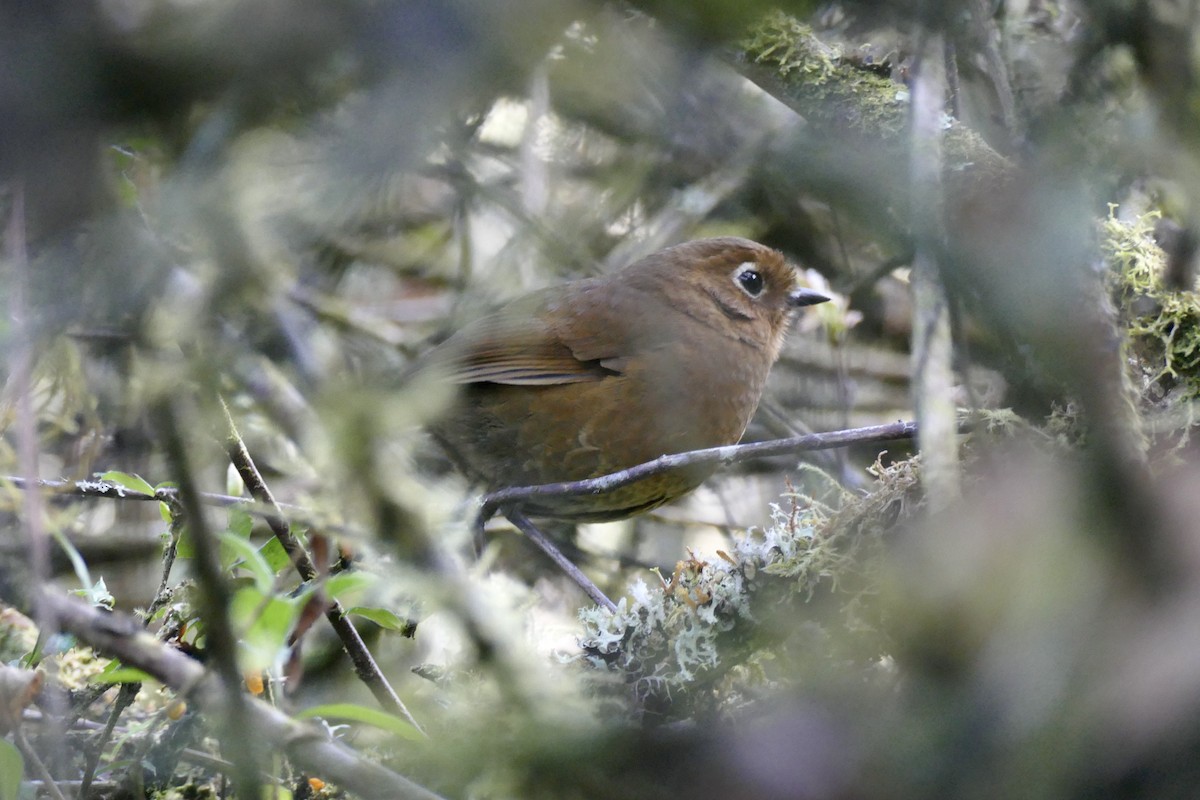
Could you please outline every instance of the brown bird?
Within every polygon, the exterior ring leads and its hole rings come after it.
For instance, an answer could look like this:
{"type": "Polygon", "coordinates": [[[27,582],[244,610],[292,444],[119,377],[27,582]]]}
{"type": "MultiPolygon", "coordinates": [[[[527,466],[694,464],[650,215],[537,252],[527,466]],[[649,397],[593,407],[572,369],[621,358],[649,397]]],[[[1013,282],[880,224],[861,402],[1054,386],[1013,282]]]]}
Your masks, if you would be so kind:
{"type": "MultiPolygon", "coordinates": [[[[672,453],[737,443],[753,416],[795,310],[830,298],[797,286],[797,271],[775,250],[743,238],[723,237],[694,241],[658,251],[611,275],[576,281],[530,294],[461,329],[431,352],[428,362],[462,387],[456,400],[430,429],[466,475],[492,489],[594,478],[672,453]]],[[[694,489],[714,470],[710,466],[663,473],[601,495],[536,499],[521,506],[528,515],[579,521],[621,519],[656,507],[694,489]]]]}

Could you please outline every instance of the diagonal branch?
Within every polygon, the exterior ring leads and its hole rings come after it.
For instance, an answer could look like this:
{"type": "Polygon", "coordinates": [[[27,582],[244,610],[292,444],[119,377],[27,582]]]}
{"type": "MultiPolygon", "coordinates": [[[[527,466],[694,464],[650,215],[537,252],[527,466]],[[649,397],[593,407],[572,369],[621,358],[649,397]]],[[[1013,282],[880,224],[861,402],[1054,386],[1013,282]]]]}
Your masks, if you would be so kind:
{"type": "MultiPolygon", "coordinates": [[[[229,430],[226,443],[230,460],[254,499],[270,510],[263,517],[304,581],[313,581],[319,577],[318,571],[303,544],[292,533],[284,514],[262,477],[238,432],[227,406],[222,399],[221,404],[229,430]]],[[[382,672],[353,623],[346,614],[339,601],[332,599],[327,605],[325,615],[341,641],[345,651],[353,663],[357,675],[386,710],[402,717],[418,730],[423,730],[398,696],[382,672]]]]}
{"type": "MultiPolygon", "coordinates": [[[[196,661],[157,640],[129,615],[103,612],[46,588],[34,588],[31,599],[64,630],[70,632],[95,649],[118,658],[124,663],[144,671],[182,695],[210,720],[222,719],[226,714],[229,699],[220,679],[196,661]]],[[[248,727],[256,739],[284,752],[303,768],[363,797],[386,797],[401,800],[440,800],[439,796],[412,781],[365,758],[339,743],[332,741],[317,727],[300,723],[264,702],[243,696],[243,709],[248,727]]]]}
{"type": "Polygon", "coordinates": [[[572,580],[585,592],[592,601],[611,612],[617,612],[617,606],[572,562],[562,553],[528,517],[516,508],[507,508],[503,513],[524,535],[540,549],[572,580]]]}

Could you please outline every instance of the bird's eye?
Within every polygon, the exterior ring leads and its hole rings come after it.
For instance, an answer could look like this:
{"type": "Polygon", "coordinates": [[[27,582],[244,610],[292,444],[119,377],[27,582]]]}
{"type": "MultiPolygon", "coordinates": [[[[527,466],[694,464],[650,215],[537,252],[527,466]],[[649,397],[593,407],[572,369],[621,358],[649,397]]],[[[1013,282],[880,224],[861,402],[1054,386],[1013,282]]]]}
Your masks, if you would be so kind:
{"type": "Polygon", "coordinates": [[[753,298],[759,296],[764,288],[764,279],[752,263],[747,263],[739,266],[733,274],[734,281],[747,295],[753,298]]]}

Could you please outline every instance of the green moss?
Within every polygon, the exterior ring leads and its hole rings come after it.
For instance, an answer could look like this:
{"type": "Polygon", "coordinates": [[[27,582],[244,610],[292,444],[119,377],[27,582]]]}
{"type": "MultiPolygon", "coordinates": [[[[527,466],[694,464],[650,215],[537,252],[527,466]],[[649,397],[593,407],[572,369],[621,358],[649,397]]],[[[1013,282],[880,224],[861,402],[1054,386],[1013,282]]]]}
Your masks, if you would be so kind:
{"type": "Polygon", "coordinates": [[[1195,291],[1174,291],[1164,287],[1165,255],[1153,240],[1153,229],[1159,214],[1150,212],[1129,223],[1117,219],[1114,208],[1103,224],[1103,248],[1110,270],[1111,292],[1118,316],[1126,334],[1125,350],[1134,381],[1144,404],[1149,406],[1164,405],[1200,397],[1200,295],[1195,291]]]}
{"type": "Polygon", "coordinates": [[[885,77],[859,68],[844,61],[838,51],[820,42],[808,26],[781,12],[772,12],[740,43],[742,59],[771,76],[791,106],[813,124],[880,137],[898,136],[907,129],[908,90],[885,77]]]}
{"type": "MultiPolygon", "coordinates": [[[[811,125],[841,140],[847,133],[875,140],[873,146],[894,149],[897,158],[908,152],[910,98],[908,88],[887,76],[866,69],[819,40],[808,26],[780,11],[766,16],[740,44],[739,59],[746,65],[745,71],[800,114],[811,125]]],[[[1007,180],[1013,169],[1010,162],[987,145],[981,136],[947,116],[944,120],[944,177],[952,196],[978,185],[994,188],[997,181],[1007,180]]]]}
{"type": "Polygon", "coordinates": [[[837,52],[821,43],[813,34],[810,27],[781,12],[777,11],[767,16],[742,43],[747,56],[753,62],[773,66],[781,79],[797,75],[804,78],[806,82],[824,83],[834,72],[837,52]]]}

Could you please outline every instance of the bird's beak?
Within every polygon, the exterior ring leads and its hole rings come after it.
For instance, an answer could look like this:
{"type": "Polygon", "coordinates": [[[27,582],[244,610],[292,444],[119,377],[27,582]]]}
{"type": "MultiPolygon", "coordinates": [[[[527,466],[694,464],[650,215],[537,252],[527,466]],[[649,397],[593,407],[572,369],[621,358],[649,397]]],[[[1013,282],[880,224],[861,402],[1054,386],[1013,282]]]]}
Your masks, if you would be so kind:
{"type": "Polygon", "coordinates": [[[788,296],[789,305],[796,307],[803,307],[828,302],[831,298],[820,293],[806,288],[802,288],[791,292],[788,296]]]}

